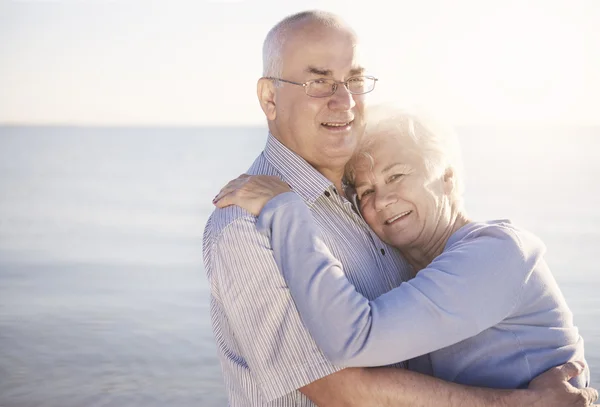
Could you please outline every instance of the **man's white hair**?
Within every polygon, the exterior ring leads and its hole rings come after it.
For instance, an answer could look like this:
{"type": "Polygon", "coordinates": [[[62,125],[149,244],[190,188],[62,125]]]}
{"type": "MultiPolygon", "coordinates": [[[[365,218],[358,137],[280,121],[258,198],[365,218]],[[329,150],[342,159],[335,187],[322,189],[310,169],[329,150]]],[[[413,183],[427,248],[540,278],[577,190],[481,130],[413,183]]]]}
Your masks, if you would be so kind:
{"type": "Polygon", "coordinates": [[[348,183],[353,184],[355,180],[355,166],[357,158],[367,158],[374,166],[374,161],[371,153],[373,145],[382,139],[380,137],[397,137],[401,142],[405,141],[407,146],[412,145],[416,146],[415,154],[419,154],[423,160],[428,174],[433,177],[443,176],[446,170],[452,170],[454,177],[453,199],[458,206],[462,208],[462,196],[464,191],[463,168],[459,142],[453,129],[437,120],[433,120],[430,115],[417,109],[403,108],[393,104],[382,104],[369,107],[366,110],[367,125],[362,139],[357,151],[347,165],[345,177],[348,183]]]}
{"type": "Polygon", "coordinates": [[[285,18],[275,25],[268,33],[263,44],[263,76],[268,77],[281,77],[283,66],[282,56],[284,47],[290,33],[301,24],[306,23],[315,23],[320,24],[326,27],[345,28],[349,29],[348,25],[338,16],[330,12],[314,10],[296,13],[285,18]]]}

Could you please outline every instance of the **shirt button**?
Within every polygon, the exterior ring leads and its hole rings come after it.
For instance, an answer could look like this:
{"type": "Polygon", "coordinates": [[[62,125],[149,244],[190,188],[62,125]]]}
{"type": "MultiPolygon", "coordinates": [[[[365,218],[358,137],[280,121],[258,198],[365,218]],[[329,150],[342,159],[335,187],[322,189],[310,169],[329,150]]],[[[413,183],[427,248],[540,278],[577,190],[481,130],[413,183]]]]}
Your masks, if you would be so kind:
{"type": "Polygon", "coordinates": [[[385,251],[382,247],[381,250],[380,249],[382,255],[385,255],[385,251]]]}
{"type": "Polygon", "coordinates": [[[334,194],[338,195],[337,189],[333,189],[334,194]]]}
{"type": "Polygon", "coordinates": [[[330,197],[332,195],[327,191],[324,192],[324,193],[326,197],[330,197]]]}

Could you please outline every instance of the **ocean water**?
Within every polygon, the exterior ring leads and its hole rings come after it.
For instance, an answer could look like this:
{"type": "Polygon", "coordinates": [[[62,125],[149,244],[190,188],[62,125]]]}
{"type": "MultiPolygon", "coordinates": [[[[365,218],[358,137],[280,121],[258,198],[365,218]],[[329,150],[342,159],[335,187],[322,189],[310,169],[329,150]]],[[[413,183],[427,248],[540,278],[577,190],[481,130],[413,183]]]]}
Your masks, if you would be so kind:
{"type": "MultiPolygon", "coordinates": [[[[202,264],[201,242],[204,225],[212,209],[211,200],[225,182],[243,172],[265,145],[265,128],[122,128],[0,127],[0,407],[61,406],[223,406],[227,403],[209,321],[207,283],[202,264]]],[[[594,255],[600,245],[600,191],[597,180],[600,173],[600,128],[553,127],[463,127],[458,129],[465,163],[466,207],[473,219],[508,218],[540,235],[548,247],[547,259],[571,307],[586,343],[586,352],[595,385],[600,386],[596,372],[600,372],[600,300],[598,295],[600,279],[594,255]]]]}

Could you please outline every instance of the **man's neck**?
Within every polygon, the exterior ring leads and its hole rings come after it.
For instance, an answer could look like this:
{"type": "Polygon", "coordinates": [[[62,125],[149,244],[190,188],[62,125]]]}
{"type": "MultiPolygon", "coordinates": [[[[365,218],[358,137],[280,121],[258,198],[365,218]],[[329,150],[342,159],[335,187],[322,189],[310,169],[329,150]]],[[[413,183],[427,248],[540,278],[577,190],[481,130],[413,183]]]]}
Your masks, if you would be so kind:
{"type": "Polygon", "coordinates": [[[272,128],[272,122],[269,122],[269,131],[270,135],[276,139],[284,146],[291,151],[297,154],[302,158],[306,160],[320,173],[333,183],[336,189],[340,195],[345,196],[345,192],[342,183],[344,172],[344,165],[337,167],[318,167],[316,166],[300,154],[295,151],[295,149],[285,143],[282,138],[278,136],[278,131],[274,128],[272,128]]]}
{"type": "Polygon", "coordinates": [[[340,168],[316,168],[320,173],[333,183],[337,191],[340,195],[345,196],[344,188],[342,186],[342,180],[344,172],[344,167],[340,168]]]}

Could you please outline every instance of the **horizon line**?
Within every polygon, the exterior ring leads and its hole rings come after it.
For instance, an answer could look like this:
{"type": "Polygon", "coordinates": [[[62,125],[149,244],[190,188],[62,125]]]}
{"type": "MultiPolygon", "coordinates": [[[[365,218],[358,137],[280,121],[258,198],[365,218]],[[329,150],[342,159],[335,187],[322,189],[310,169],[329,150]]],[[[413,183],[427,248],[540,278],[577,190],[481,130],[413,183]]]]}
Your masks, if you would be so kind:
{"type": "MultiPolygon", "coordinates": [[[[0,128],[13,128],[20,127],[39,128],[43,127],[50,128],[121,128],[125,129],[130,128],[214,128],[222,127],[237,128],[246,128],[250,127],[259,128],[267,128],[267,123],[236,123],[232,124],[228,123],[104,123],[50,122],[0,122],[0,128]]],[[[585,127],[587,128],[600,127],[600,123],[595,123],[589,122],[585,123],[563,122],[521,122],[517,121],[491,122],[475,122],[449,123],[455,127],[478,127],[482,126],[501,127],[585,127]]]]}

